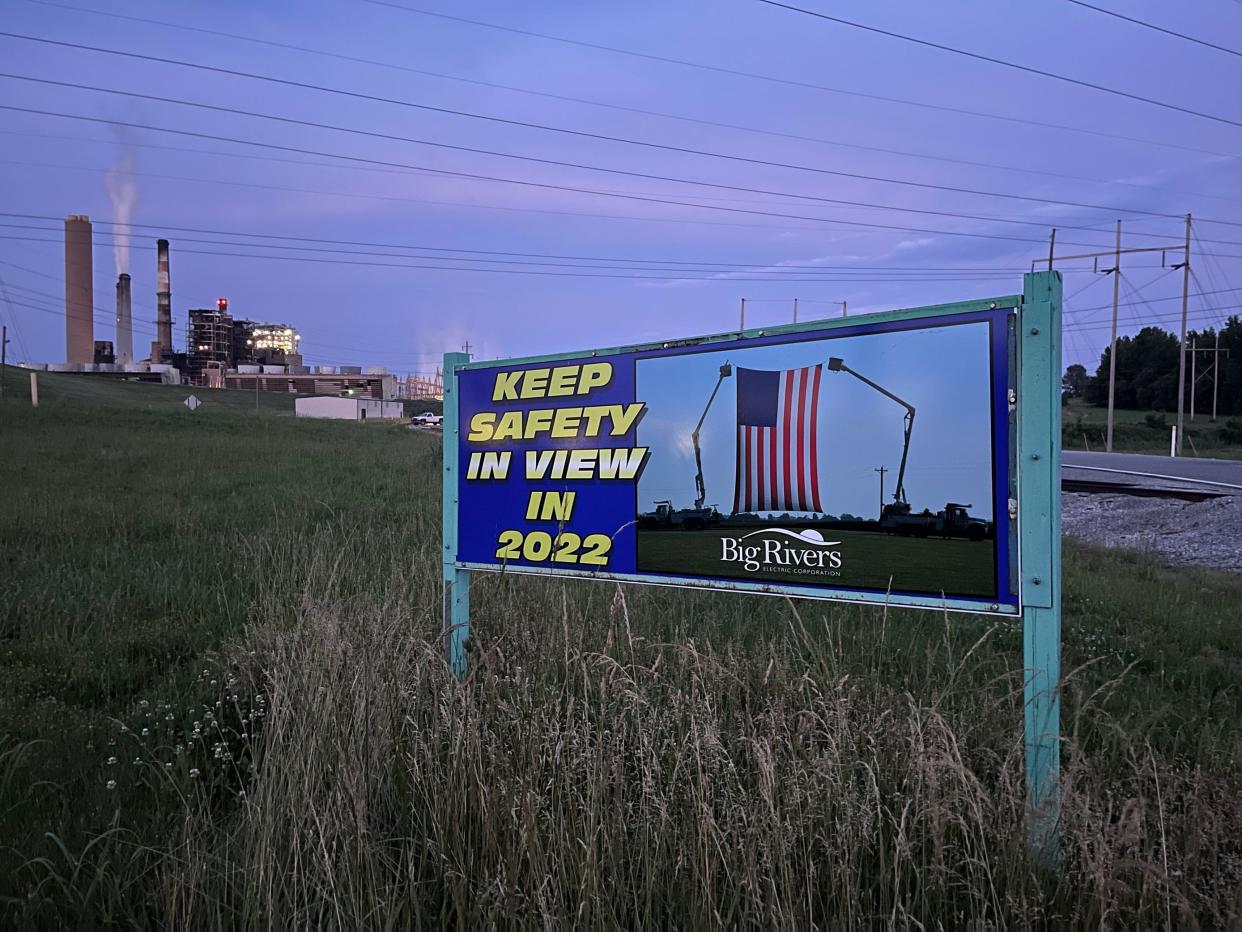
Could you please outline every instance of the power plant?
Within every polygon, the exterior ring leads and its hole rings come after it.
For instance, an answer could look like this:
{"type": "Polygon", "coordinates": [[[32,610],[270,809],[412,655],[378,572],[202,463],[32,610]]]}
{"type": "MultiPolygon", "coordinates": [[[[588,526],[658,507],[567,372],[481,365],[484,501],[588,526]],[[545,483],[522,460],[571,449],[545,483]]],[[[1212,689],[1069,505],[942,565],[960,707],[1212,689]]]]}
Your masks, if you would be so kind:
{"type": "Polygon", "coordinates": [[[94,363],[93,308],[93,237],[92,226],[87,215],[69,215],[65,222],[66,361],[70,365],[87,365],[94,363]]]}
{"type": "Polygon", "coordinates": [[[162,363],[172,355],[172,325],[169,257],[169,241],[160,238],[157,242],[157,296],[156,339],[152,344],[150,358],[152,363],[162,363]]]}
{"type": "Polygon", "coordinates": [[[116,338],[114,348],[116,364],[123,366],[133,363],[131,279],[130,274],[122,272],[118,277],[116,288],[116,338]]]}
{"type": "Polygon", "coordinates": [[[399,381],[382,366],[310,366],[303,364],[298,330],[287,323],[271,323],[233,317],[226,298],[218,298],[215,308],[188,310],[185,353],[174,349],[169,240],[161,238],[156,240],[155,331],[147,360],[134,358],[133,281],[119,259],[115,291],[115,341],[95,340],[94,321],[95,306],[93,291],[93,228],[88,216],[73,214],[65,219],[65,363],[24,363],[29,368],[81,373],[126,380],[178,384],[183,381],[209,388],[233,388],[301,394],[342,395],[376,399],[441,397],[442,383],[438,370],[434,378],[411,376],[399,381]]]}

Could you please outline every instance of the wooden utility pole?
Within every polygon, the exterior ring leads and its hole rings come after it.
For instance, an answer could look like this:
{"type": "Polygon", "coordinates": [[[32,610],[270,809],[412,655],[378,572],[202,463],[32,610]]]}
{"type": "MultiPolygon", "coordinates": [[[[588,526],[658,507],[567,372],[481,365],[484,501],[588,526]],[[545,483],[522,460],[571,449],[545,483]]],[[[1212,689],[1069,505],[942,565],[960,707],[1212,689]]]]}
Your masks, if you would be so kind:
{"type": "Polygon", "coordinates": [[[1197,365],[1196,352],[1197,338],[1192,338],[1190,352],[1191,356],[1190,363],[1191,370],[1190,377],[1190,391],[1189,420],[1193,421],[1195,417],[1196,407],[1195,399],[1197,375],[1196,376],[1197,365]]]}
{"type": "Polygon", "coordinates": [[[882,466],[873,470],[879,474],[879,484],[880,492],[879,494],[880,506],[879,516],[882,521],[884,503],[884,483],[885,475],[888,471],[886,467],[882,466]]]}
{"type": "Polygon", "coordinates": [[[836,302],[834,303],[839,303],[843,309],[842,316],[845,317],[848,315],[848,301],[836,302]]]}
{"type": "Polygon", "coordinates": [[[1188,304],[1190,273],[1190,248],[1192,221],[1191,213],[1186,215],[1184,255],[1181,265],[1183,272],[1183,287],[1181,321],[1179,341],[1179,353],[1177,419],[1177,455],[1181,454],[1184,443],[1184,420],[1186,345],[1185,346],[1188,315],[1188,304]]]}
{"type": "Polygon", "coordinates": [[[1115,390],[1116,354],[1120,273],[1121,238],[1121,220],[1116,223],[1115,263],[1111,272],[1114,278],[1112,322],[1111,329],[1108,400],[1106,439],[1106,452],[1112,452],[1113,446],[1115,390]]]}
{"type": "Polygon", "coordinates": [[[745,309],[746,299],[741,297],[740,312],[740,317],[739,330],[744,331],[745,329],[745,309]]]}
{"type": "Polygon", "coordinates": [[[1052,228],[1051,232],[1048,259],[1048,269],[1050,272],[1053,268],[1053,264],[1055,251],[1056,228],[1052,228]]]}
{"type": "Polygon", "coordinates": [[[7,326],[0,326],[0,401],[3,401],[4,393],[4,382],[5,376],[4,372],[6,364],[7,352],[7,345],[9,341],[7,337],[7,326]]]}
{"type": "MultiPolygon", "coordinates": [[[[1217,417],[1217,406],[1218,386],[1219,364],[1221,351],[1219,345],[1219,341],[1220,333],[1218,328],[1216,334],[1214,355],[1213,358],[1213,394],[1212,421],[1215,422],[1217,417]]],[[[1228,356],[1228,350],[1224,351],[1228,356]]]]}
{"type": "Polygon", "coordinates": [[[798,298],[795,297],[793,300],[793,323],[797,324],[798,320],[798,298]]]}

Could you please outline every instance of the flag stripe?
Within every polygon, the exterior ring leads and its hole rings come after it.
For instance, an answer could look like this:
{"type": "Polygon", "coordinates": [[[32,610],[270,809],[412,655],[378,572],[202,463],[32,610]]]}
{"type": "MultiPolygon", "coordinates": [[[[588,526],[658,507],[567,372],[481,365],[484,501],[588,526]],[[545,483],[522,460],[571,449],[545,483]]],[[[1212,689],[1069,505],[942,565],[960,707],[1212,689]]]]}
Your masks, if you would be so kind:
{"type": "Polygon", "coordinates": [[[798,390],[797,395],[798,402],[797,419],[800,428],[797,433],[796,440],[797,465],[796,470],[797,486],[796,507],[800,510],[806,510],[805,473],[804,449],[806,432],[802,427],[805,423],[807,370],[804,368],[797,371],[798,390]]]}
{"type": "MultiPolygon", "coordinates": [[[[758,499],[758,506],[761,512],[764,507],[764,457],[766,453],[764,441],[764,434],[769,431],[764,427],[755,427],[755,487],[759,494],[754,497],[758,499]]],[[[750,485],[749,481],[746,485],[750,485]]]]}
{"type": "Polygon", "coordinates": [[[812,479],[812,506],[816,513],[822,512],[819,493],[817,455],[817,433],[819,392],[822,367],[817,365],[814,369],[814,378],[811,396],[811,404],[809,420],[810,446],[810,472],[812,479]]]}
{"type": "MultiPolygon", "coordinates": [[[[755,428],[745,427],[745,451],[747,467],[749,473],[752,461],[751,436],[755,428]]],[[[752,508],[752,484],[748,480],[745,486],[745,509],[749,512],[752,508]]]]}

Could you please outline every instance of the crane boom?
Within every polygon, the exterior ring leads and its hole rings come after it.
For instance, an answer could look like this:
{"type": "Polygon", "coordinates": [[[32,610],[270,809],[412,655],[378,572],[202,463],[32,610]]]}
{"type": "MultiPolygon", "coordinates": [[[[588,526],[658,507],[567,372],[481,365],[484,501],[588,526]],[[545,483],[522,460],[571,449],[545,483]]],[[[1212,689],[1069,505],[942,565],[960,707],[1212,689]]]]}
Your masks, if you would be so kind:
{"type": "Polygon", "coordinates": [[[695,478],[696,490],[695,509],[703,508],[706,497],[706,493],[701,458],[701,452],[699,439],[701,429],[724,379],[732,375],[732,365],[727,362],[720,367],[718,380],[709,398],[706,406],[692,433],[692,438],[696,467],[696,474],[695,478]]]}
{"type": "Polygon", "coordinates": [[[903,419],[903,449],[894,496],[894,503],[908,510],[908,504],[904,488],[904,475],[906,468],[912,431],[916,410],[914,406],[877,383],[847,366],[840,357],[830,357],[828,365],[830,371],[843,371],[848,373],[903,407],[906,412],[903,419]]]}

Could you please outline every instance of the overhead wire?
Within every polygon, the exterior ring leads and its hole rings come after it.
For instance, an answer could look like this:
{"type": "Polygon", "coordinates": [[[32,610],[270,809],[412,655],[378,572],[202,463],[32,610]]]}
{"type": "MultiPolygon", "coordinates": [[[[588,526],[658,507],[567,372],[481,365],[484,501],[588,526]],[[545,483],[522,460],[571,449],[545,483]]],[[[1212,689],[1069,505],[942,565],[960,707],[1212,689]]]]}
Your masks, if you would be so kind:
{"type": "MultiPolygon", "coordinates": [[[[992,113],[843,89],[814,83],[714,65],[569,38],[415,7],[390,0],[361,0],[375,6],[389,8],[407,13],[579,47],[737,77],[805,89],[976,117],[1144,144],[1162,146],[1205,154],[1233,158],[1232,153],[1201,149],[1171,142],[1135,137],[1004,114],[992,113]]],[[[43,0],[27,0],[27,2],[43,2],[43,0]]]]}
{"type": "MultiPolygon", "coordinates": [[[[391,167],[423,169],[447,176],[489,181],[524,187],[595,195],[632,201],[759,216],[765,216],[863,228],[1000,240],[1043,245],[1043,240],[992,234],[924,228],[766,211],[756,209],[696,203],[674,199],[608,192],[587,188],[423,166],[292,146],[154,125],[0,103],[0,110],[32,114],[181,135],[281,151],[298,153],[391,167]]],[[[769,194],[775,192],[720,185],[725,188],[769,194]]],[[[1097,248],[1098,244],[1062,241],[1067,245],[1097,248]]],[[[992,223],[997,218],[980,218],[992,223]]],[[[812,196],[798,196],[808,200],[812,196]]],[[[907,212],[919,212],[909,208],[907,212]]]]}
{"type": "Polygon", "coordinates": [[[1223,46],[1133,17],[1080,0],[1066,0],[1066,2],[1160,33],[1187,41],[1197,45],[1242,58],[1242,51],[1223,46]]]}
{"type": "MultiPolygon", "coordinates": [[[[29,3],[173,29],[214,36],[333,59],[543,98],[699,125],[817,144],[960,165],[1092,183],[1123,186],[1150,191],[1151,186],[1114,179],[1104,179],[1047,170],[979,161],[798,134],[623,105],[471,78],[374,59],[348,55],[338,52],[183,24],[45,0],[24,0],[29,3]]],[[[1242,199],[1214,193],[1182,191],[1161,186],[1158,190],[1178,195],[1238,202],[1242,199]]],[[[1191,148],[1190,151],[1213,155],[1224,154],[1191,148]]],[[[1151,145],[1167,145],[1160,140],[1145,140],[1151,145]]],[[[1126,141],[1131,137],[1115,137],[1126,141]]]]}
{"type": "MultiPolygon", "coordinates": [[[[306,127],[493,157],[631,177],[870,209],[978,219],[1044,227],[1054,225],[1052,221],[1024,221],[965,214],[769,190],[588,164],[381,132],[155,94],[0,71],[2,78],[147,100],[306,127]]],[[[724,160],[743,164],[929,190],[1030,203],[1174,219],[1180,219],[1178,214],[1137,208],[1092,203],[888,177],[750,157],[515,120],[346,91],[339,89],[189,63],[180,63],[188,66],[401,106],[650,149],[724,160]]],[[[1218,221],[1202,217],[1201,222],[1218,222],[1242,227],[1242,222],[1218,221]]],[[[126,52],[121,54],[161,61],[174,61],[126,52]]],[[[0,31],[0,36],[27,37],[0,31]]]]}
{"type": "MultiPolygon", "coordinates": [[[[697,259],[655,259],[648,257],[629,257],[487,250],[450,246],[367,241],[298,235],[184,226],[169,224],[148,224],[130,221],[124,224],[97,219],[94,223],[106,226],[126,226],[141,229],[265,240],[271,239],[342,246],[419,251],[452,252],[477,255],[610,262],[623,262],[649,265],[662,264],[683,264],[734,268],[738,266],[753,267],[757,266],[839,271],[962,272],[966,271],[1020,274],[1024,270],[1017,266],[863,266],[855,265],[841,266],[763,261],[728,263],[697,259]]],[[[61,222],[61,218],[49,215],[0,211],[0,217],[61,222]]],[[[53,228],[42,228],[54,233],[53,228]]]]}
{"type": "Polygon", "coordinates": [[[1046,78],[1137,102],[1235,127],[1242,128],[1242,121],[1100,84],[1090,81],[980,53],[971,51],[865,24],[776,0],[757,0],[757,2],[856,29],[1029,74],[1046,78]]]}

